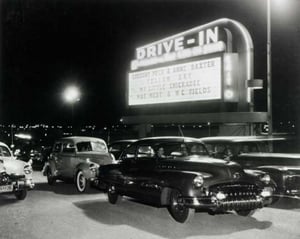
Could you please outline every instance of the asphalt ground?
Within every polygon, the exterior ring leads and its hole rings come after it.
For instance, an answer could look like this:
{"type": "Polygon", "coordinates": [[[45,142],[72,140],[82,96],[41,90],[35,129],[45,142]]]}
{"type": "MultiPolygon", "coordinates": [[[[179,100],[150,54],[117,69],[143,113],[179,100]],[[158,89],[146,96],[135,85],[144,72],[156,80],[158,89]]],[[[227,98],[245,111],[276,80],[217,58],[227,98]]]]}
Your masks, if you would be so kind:
{"type": "Polygon", "coordinates": [[[225,214],[210,215],[206,213],[196,213],[192,221],[185,224],[181,224],[174,221],[169,214],[166,208],[159,208],[148,205],[124,198],[115,205],[108,204],[106,194],[96,189],[90,189],[86,194],[79,194],[73,184],[60,182],[53,186],[49,186],[40,172],[34,172],[34,177],[36,184],[35,189],[29,192],[27,198],[23,201],[17,201],[13,195],[0,195],[0,238],[40,239],[93,238],[143,239],[152,238],[229,238],[257,239],[261,238],[284,239],[300,239],[300,200],[293,198],[282,198],[275,204],[269,207],[258,210],[250,217],[242,217],[230,212],[225,214]]]}

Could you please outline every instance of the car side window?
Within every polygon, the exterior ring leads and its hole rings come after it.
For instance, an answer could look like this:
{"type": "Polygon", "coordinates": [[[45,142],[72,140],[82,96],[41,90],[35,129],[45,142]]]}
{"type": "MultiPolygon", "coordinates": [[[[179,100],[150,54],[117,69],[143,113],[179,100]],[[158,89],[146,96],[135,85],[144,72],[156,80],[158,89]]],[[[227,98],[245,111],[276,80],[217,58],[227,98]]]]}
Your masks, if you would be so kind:
{"type": "Polygon", "coordinates": [[[136,145],[132,145],[130,146],[124,150],[120,158],[122,159],[120,160],[133,159],[135,158],[136,145]]]}
{"type": "Polygon", "coordinates": [[[110,145],[109,150],[109,152],[117,152],[122,150],[122,145],[120,144],[116,144],[118,143],[110,145]]]}
{"type": "Polygon", "coordinates": [[[148,145],[139,145],[137,151],[137,158],[146,158],[144,157],[150,158],[148,157],[153,158],[155,155],[154,148],[153,150],[152,146],[148,145]]]}
{"type": "Polygon", "coordinates": [[[85,152],[92,151],[91,143],[89,142],[80,142],[76,144],[78,152],[85,152]]]}
{"type": "Polygon", "coordinates": [[[11,155],[10,151],[9,150],[9,149],[4,146],[0,146],[0,156],[6,157],[10,157],[11,155]]]}
{"type": "Polygon", "coordinates": [[[65,143],[63,144],[63,148],[62,152],[67,153],[75,153],[75,147],[73,143],[65,143]]]}
{"type": "Polygon", "coordinates": [[[53,148],[53,152],[56,153],[62,152],[61,151],[62,147],[62,143],[55,143],[53,148]]]}

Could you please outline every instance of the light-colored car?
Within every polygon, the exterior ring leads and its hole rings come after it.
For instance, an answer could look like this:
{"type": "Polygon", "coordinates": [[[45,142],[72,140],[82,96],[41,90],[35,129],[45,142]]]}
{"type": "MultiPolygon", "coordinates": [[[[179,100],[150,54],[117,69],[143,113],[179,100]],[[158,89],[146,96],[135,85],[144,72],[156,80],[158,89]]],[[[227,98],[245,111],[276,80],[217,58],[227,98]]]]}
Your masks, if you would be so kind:
{"type": "Polygon", "coordinates": [[[11,151],[7,145],[1,142],[0,143],[0,193],[11,193],[15,195],[18,200],[22,200],[26,198],[28,190],[32,189],[34,186],[32,175],[33,171],[31,165],[32,164],[16,159],[13,155],[11,151]]]}
{"type": "Polygon", "coordinates": [[[54,144],[52,151],[50,155],[48,164],[44,168],[44,174],[47,175],[48,184],[53,185],[57,179],[65,181],[70,180],[74,181],[77,189],[80,193],[84,192],[91,183],[97,185],[98,168],[102,165],[110,164],[114,163],[114,158],[108,151],[107,145],[104,140],[98,138],[90,137],[72,136],[74,137],[66,137],[56,141],[54,144]]]}

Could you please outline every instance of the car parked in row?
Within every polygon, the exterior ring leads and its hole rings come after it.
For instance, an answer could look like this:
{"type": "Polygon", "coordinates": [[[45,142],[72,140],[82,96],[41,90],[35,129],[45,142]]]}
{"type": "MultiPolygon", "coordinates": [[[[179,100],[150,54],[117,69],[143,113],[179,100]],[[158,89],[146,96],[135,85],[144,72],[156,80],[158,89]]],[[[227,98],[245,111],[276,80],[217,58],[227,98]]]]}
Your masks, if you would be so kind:
{"type": "Polygon", "coordinates": [[[17,199],[21,200],[25,199],[27,195],[27,191],[33,189],[34,185],[32,177],[32,169],[31,164],[16,159],[7,145],[1,142],[0,143],[0,194],[14,194],[17,199]]]}
{"type": "Polygon", "coordinates": [[[268,173],[275,182],[276,184],[276,195],[300,196],[300,154],[284,153],[272,153],[269,149],[269,141],[276,142],[283,139],[276,138],[272,139],[263,137],[245,137],[237,136],[235,137],[214,137],[200,138],[205,143],[211,154],[218,158],[225,159],[239,163],[246,169],[255,169],[262,170],[268,173]]]}
{"type": "Polygon", "coordinates": [[[125,149],[121,155],[119,164],[106,165],[99,168],[99,180],[107,184],[107,189],[108,199],[110,203],[115,204],[120,196],[126,196],[167,207],[172,217],[177,221],[182,223],[188,220],[194,213],[196,209],[206,210],[213,213],[234,210],[237,214],[245,216],[251,214],[257,209],[270,204],[274,186],[268,174],[260,171],[244,171],[239,164],[220,159],[215,159],[210,157],[204,144],[199,140],[194,138],[180,137],[156,137],[138,140],[125,149]]]}
{"type": "Polygon", "coordinates": [[[76,136],[72,137],[67,137],[59,139],[55,142],[47,164],[43,170],[44,174],[47,175],[48,184],[53,185],[56,180],[74,180],[77,189],[80,193],[84,192],[91,183],[97,185],[98,168],[102,165],[114,163],[113,156],[108,151],[105,141],[101,139],[92,137],[83,137],[76,136]]]}

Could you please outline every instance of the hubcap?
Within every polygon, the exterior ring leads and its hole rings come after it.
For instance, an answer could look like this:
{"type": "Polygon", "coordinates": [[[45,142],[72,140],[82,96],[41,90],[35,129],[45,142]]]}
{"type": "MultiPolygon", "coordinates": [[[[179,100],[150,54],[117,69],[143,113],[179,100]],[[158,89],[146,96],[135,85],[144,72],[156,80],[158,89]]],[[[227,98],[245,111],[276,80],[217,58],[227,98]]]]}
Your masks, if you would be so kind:
{"type": "Polygon", "coordinates": [[[184,206],[181,199],[180,198],[180,194],[176,192],[174,196],[173,195],[172,206],[174,209],[175,210],[179,212],[182,212],[184,210],[184,206]]]}
{"type": "Polygon", "coordinates": [[[115,186],[113,185],[111,185],[108,190],[110,194],[114,194],[115,192],[115,186]]]}

